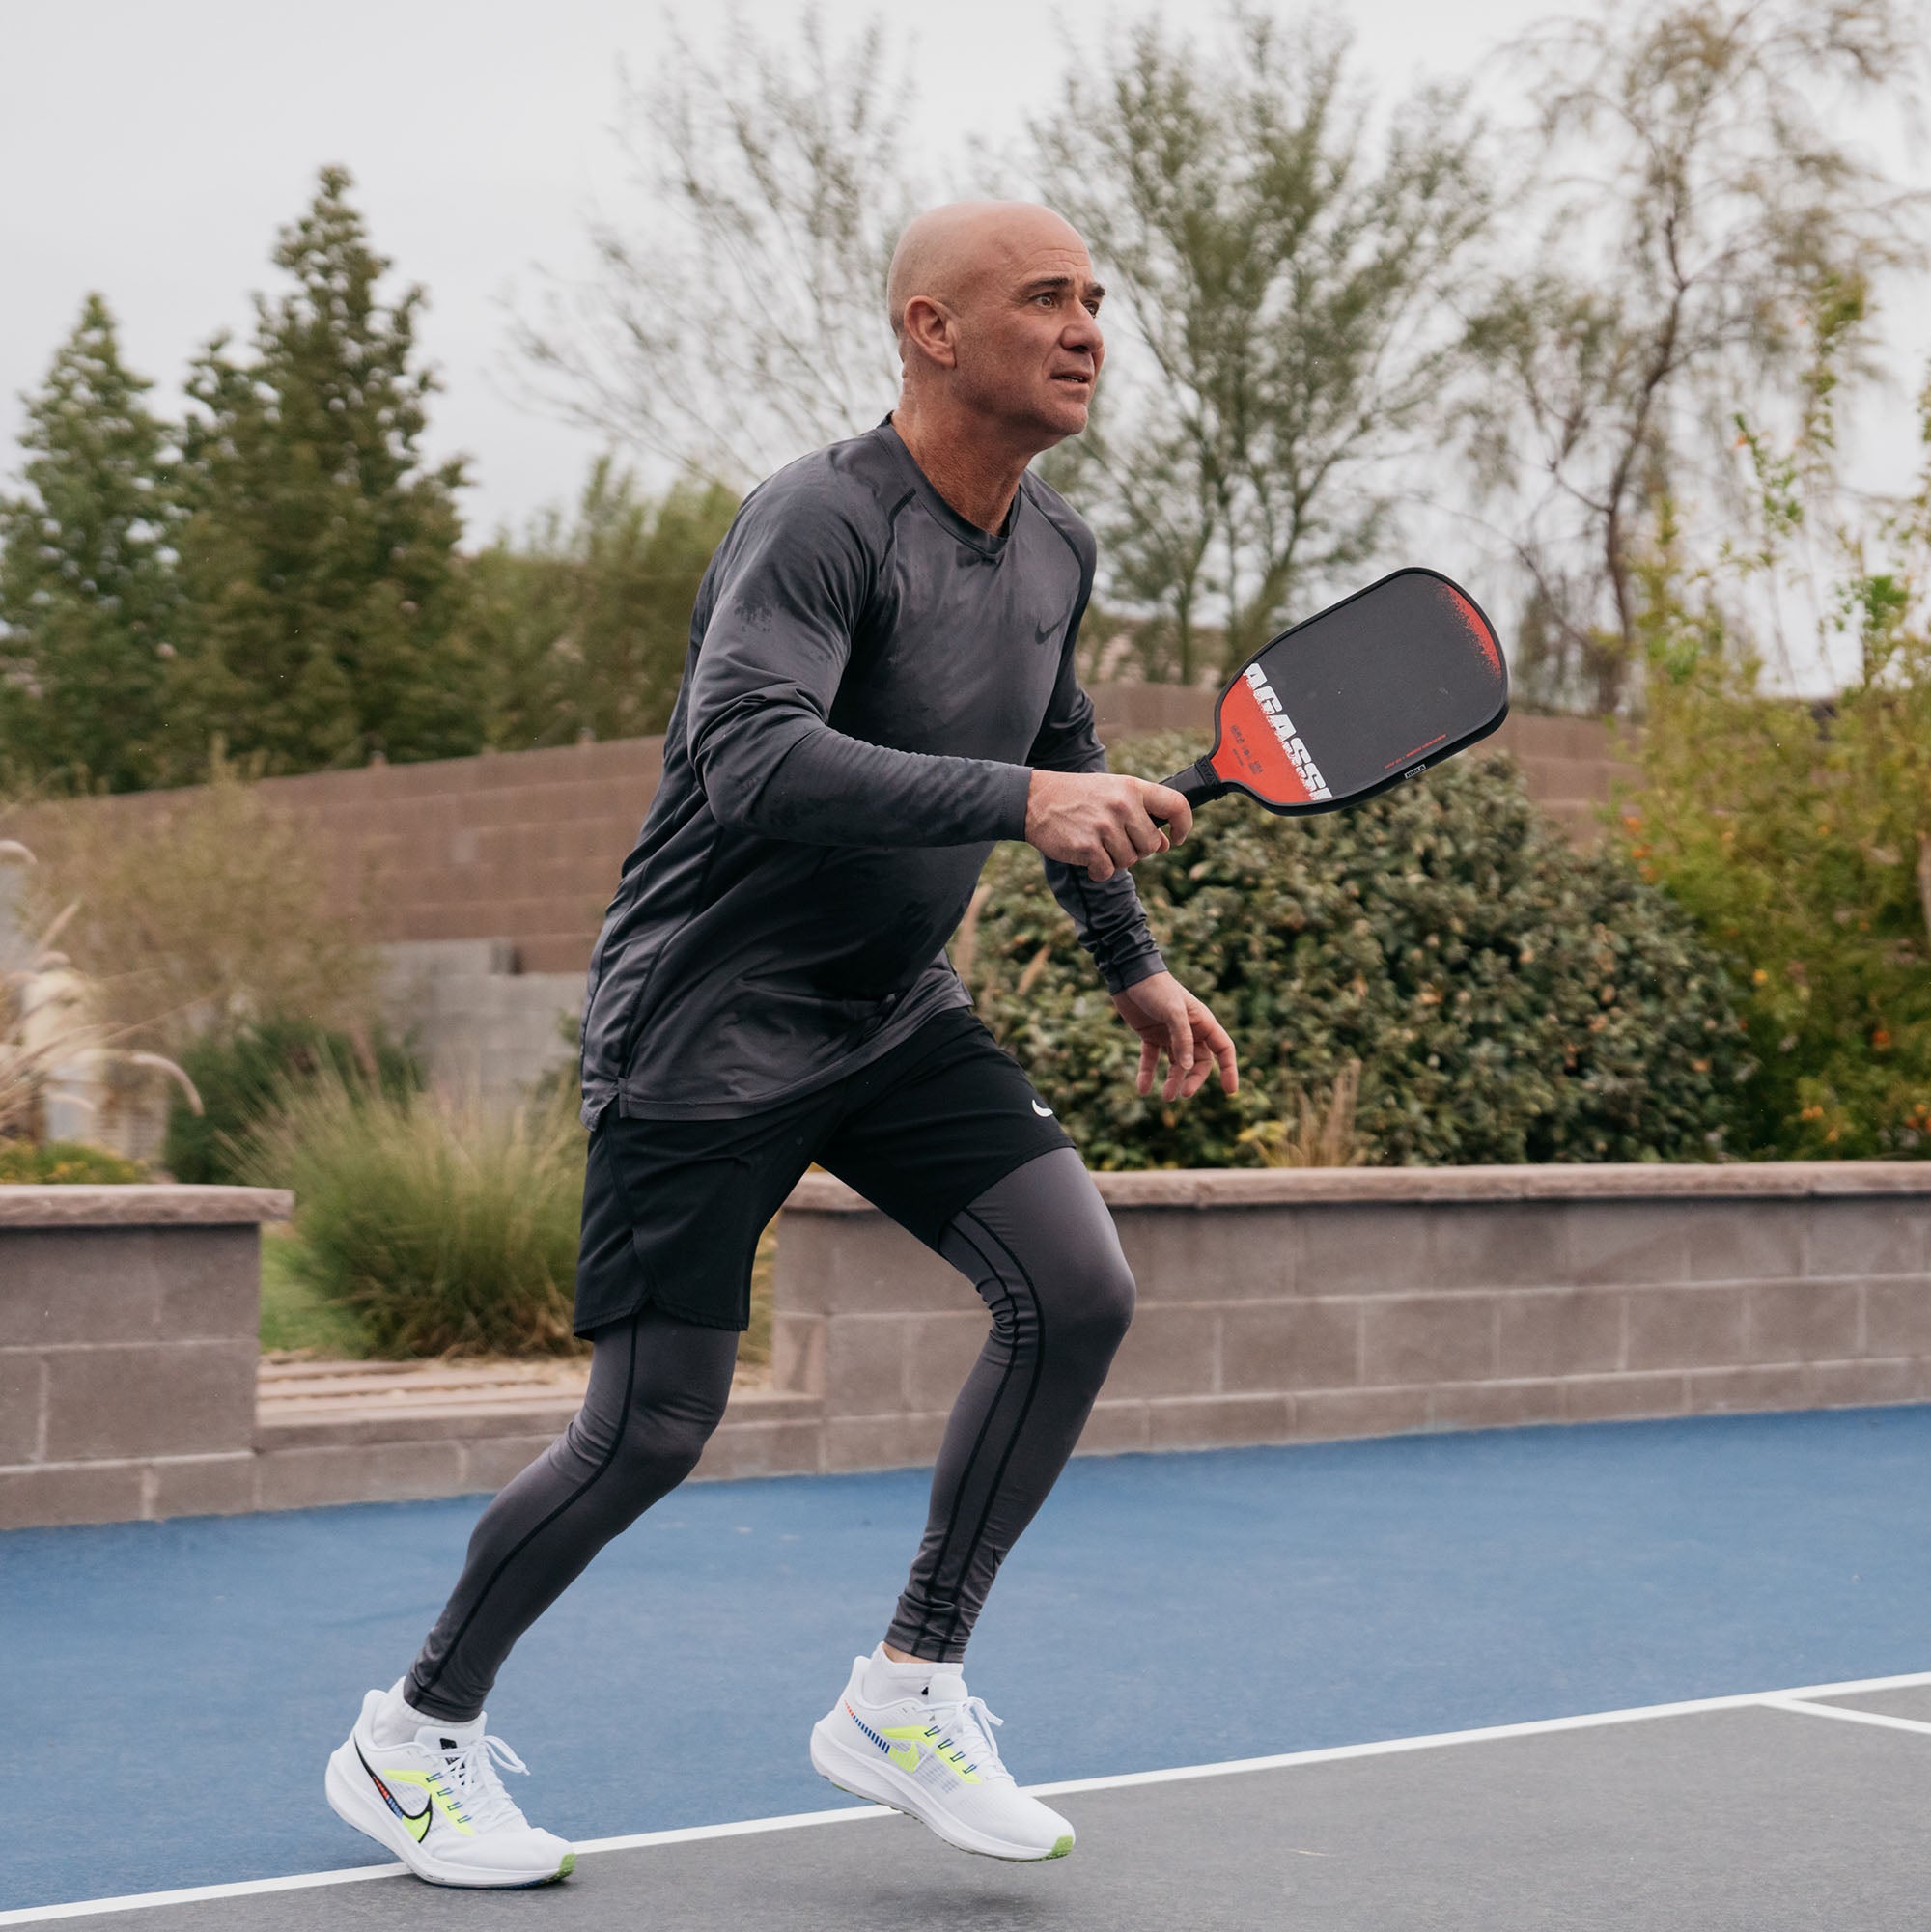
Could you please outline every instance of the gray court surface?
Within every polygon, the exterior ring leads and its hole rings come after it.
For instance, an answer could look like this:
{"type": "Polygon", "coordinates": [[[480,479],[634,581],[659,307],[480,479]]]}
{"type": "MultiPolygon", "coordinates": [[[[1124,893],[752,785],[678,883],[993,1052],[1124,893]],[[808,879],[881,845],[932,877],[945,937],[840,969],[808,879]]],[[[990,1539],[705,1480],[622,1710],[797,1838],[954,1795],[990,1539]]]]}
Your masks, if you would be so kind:
{"type": "Polygon", "coordinates": [[[772,1927],[808,1932],[897,1932],[936,1923],[973,1932],[1118,1932],[1118,1928],[1318,1928],[1323,1932],[1505,1932],[1573,1927],[1811,1932],[1830,1925],[1874,1932],[1931,1924],[1931,1686],[1816,1697],[1808,1711],[1755,1703],[1214,1776],[1066,1793],[1055,1799],[1080,1834],[1077,1852],[1056,1863],[1018,1867],[954,1854],[913,1822],[890,1815],[589,1854],[567,1884],[525,1894],[438,1891],[406,1877],[154,1906],[80,1919],[137,1932],[296,1932],[296,1928],[678,1928],[680,1932],[772,1927]],[[1830,1716],[1833,1709],[1905,1721],[1901,1728],[1830,1716]]]}

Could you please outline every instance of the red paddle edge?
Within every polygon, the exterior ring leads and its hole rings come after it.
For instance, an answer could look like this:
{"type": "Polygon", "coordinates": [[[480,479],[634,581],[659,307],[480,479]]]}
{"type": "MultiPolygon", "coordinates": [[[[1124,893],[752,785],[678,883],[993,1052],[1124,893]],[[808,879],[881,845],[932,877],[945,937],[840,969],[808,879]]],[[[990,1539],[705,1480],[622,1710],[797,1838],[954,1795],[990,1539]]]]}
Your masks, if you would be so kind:
{"type": "Polygon", "coordinates": [[[1194,807],[1234,791],[1242,792],[1270,811],[1281,816],[1309,816],[1340,809],[1373,798],[1494,733],[1509,714],[1509,686],[1506,663],[1495,627],[1470,594],[1444,574],[1424,566],[1407,566],[1390,573],[1267,640],[1246,659],[1215,701],[1215,740],[1207,754],[1163,783],[1170,789],[1180,791],[1194,807]],[[1399,578],[1412,575],[1432,577],[1450,592],[1472,637],[1501,680],[1501,702],[1493,718],[1460,737],[1418,752],[1382,782],[1339,796],[1282,803],[1266,798],[1239,779],[1222,775],[1214,763],[1222,746],[1224,708],[1245,684],[1245,670],[1264,654],[1303,629],[1399,578]]]}

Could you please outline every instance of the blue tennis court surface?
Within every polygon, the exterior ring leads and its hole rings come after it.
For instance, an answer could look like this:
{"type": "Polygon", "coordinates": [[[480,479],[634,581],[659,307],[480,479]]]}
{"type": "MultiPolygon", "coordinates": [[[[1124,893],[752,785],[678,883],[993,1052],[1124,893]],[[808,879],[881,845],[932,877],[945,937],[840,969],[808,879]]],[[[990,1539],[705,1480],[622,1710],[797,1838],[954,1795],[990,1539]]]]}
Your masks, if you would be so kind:
{"type": "MultiPolygon", "coordinates": [[[[1927,1669],[1931,1654],[1931,1408],[1405,1438],[1332,1445],[1077,1461],[1004,1570],[972,1650],[969,1681],[1009,1721],[1000,1744],[1023,1782],[1077,1778],[1927,1669]]],[[[368,1686],[399,1674],[452,1581],[479,1498],[232,1519],[13,1532],[0,1546],[0,1909],[380,1862],[381,1855],[324,1808],[320,1773],[368,1686]]],[[[537,1821],[578,1839],[817,1809],[842,1801],[806,1765],[805,1734],[882,1626],[923,1519],[925,1476],[911,1473],[687,1486],[610,1549],[521,1645],[491,1702],[491,1721],[535,1770],[512,1785],[537,1821]]]]}

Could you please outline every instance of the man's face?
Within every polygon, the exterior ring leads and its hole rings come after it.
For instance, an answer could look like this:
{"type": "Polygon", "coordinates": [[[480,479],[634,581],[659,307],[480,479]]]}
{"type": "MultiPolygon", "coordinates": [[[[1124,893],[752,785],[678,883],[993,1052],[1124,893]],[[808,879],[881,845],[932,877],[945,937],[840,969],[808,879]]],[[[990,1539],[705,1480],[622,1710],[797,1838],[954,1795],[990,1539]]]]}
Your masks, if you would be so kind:
{"type": "Polygon", "coordinates": [[[1016,238],[995,253],[959,315],[957,380],[964,396],[1021,438],[1042,450],[1084,430],[1105,348],[1097,315],[1103,294],[1083,246],[1069,229],[1016,238]]]}

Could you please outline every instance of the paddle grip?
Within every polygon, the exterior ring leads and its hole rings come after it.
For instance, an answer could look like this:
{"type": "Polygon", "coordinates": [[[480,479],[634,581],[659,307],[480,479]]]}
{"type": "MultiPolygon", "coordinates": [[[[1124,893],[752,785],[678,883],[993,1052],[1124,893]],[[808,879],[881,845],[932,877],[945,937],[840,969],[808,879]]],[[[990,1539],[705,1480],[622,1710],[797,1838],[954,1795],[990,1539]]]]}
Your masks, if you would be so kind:
{"type": "MultiPolygon", "coordinates": [[[[1226,789],[1204,757],[1162,782],[1164,787],[1181,793],[1194,808],[1223,795],[1226,789]]],[[[1166,822],[1154,815],[1154,823],[1163,826],[1166,822]]]]}

